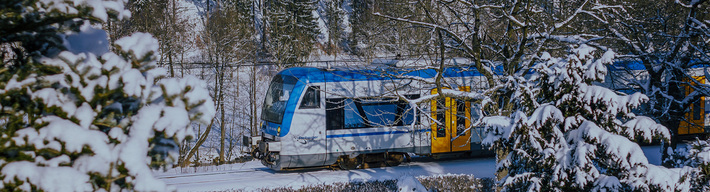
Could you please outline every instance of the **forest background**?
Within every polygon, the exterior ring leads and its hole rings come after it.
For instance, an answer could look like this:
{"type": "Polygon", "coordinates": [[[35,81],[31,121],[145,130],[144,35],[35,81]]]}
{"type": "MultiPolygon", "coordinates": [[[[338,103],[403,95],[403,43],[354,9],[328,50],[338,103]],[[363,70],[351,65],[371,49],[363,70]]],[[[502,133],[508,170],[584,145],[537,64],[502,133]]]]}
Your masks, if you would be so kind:
{"type": "Polygon", "coordinates": [[[241,136],[254,134],[258,125],[263,95],[270,77],[281,69],[293,66],[340,66],[368,64],[377,59],[405,58],[409,59],[470,58],[478,65],[489,63],[509,65],[507,72],[512,74],[525,68],[521,63],[532,63],[541,52],[565,54],[565,44],[581,42],[615,50],[619,59],[632,59],[644,61],[651,77],[649,81],[630,86],[650,96],[651,107],[646,114],[672,130],[676,130],[687,109],[710,92],[708,87],[693,85],[697,91],[690,95],[682,94],[682,81],[691,65],[708,64],[708,10],[703,8],[705,1],[682,2],[664,1],[491,1],[307,0],[271,1],[267,0],[130,0],[126,6],[131,12],[131,19],[106,22],[102,27],[108,32],[110,41],[135,32],[149,32],[159,40],[159,65],[168,69],[170,77],[181,77],[187,74],[195,75],[209,82],[209,90],[217,108],[217,114],[208,127],[195,124],[193,128],[199,135],[199,139],[181,144],[180,158],[203,163],[216,163],[232,161],[249,149],[241,147],[241,136]],[[188,155],[192,149],[194,156],[188,155]]]}

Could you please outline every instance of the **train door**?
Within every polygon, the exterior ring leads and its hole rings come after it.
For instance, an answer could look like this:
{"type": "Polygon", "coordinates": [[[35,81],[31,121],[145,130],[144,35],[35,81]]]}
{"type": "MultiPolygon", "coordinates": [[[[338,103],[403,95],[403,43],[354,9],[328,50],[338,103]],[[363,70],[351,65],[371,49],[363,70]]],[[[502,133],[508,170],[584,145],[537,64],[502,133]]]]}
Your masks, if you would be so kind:
{"type": "Polygon", "coordinates": [[[327,157],[326,152],[326,136],[325,123],[326,119],[324,107],[324,102],[325,93],[320,85],[309,85],[304,88],[300,102],[297,106],[298,108],[295,113],[292,125],[291,134],[295,139],[293,151],[300,159],[292,159],[290,166],[295,167],[318,166],[323,165],[327,157]]]}
{"type": "MultiPolygon", "coordinates": [[[[452,121],[454,126],[451,130],[454,138],[452,138],[452,152],[463,151],[468,151],[472,148],[469,141],[471,137],[471,130],[468,128],[471,127],[471,102],[466,100],[455,99],[452,106],[457,106],[453,112],[454,116],[452,121]]],[[[460,91],[464,91],[466,92],[470,91],[470,87],[460,87],[460,91]]]]}
{"type": "MultiPolygon", "coordinates": [[[[440,153],[464,151],[469,151],[470,149],[469,139],[471,135],[471,131],[467,128],[470,126],[470,102],[447,97],[443,97],[431,101],[432,115],[431,153],[440,153]]],[[[468,91],[469,87],[462,87],[461,91],[468,91]]],[[[436,94],[437,90],[433,89],[431,94],[436,94]]]]}
{"type": "MultiPolygon", "coordinates": [[[[701,99],[690,106],[690,111],[685,114],[685,121],[681,121],[678,131],[678,134],[682,135],[687,134],[693,134],[704,133],[705,117],[705,97],[701,97],[701,99]]],[[[706,79],[702,76],[695,76],[694,79],[701,84],[705,84],[706,79]]],[[[691,94],[694,90],[692,87],[688,86],[685,89],[687,95],[691,94]]],[[[695,82],[689,81],[690,85],[695,85],[695,82]]]]}

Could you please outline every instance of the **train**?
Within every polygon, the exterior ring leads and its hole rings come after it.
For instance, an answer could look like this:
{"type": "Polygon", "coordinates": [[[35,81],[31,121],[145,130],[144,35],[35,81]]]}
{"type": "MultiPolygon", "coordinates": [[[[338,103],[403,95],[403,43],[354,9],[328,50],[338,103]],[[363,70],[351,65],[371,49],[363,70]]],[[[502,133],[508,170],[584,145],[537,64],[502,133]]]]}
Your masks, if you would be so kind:
{"type": "MultiPolygon", "coordinates": [[[[262,110],[260,129],[260,136],[244,138],[244,143],[253,146],[252,156],[261,160],[264,165],[275,170],[285,170],[298,168],[330,166],[343,169],[351,169],[378,166],[394,166],[410,158],[409,154],[425,155],[437,157],[493,154],[481,145],[483,134],[483,127],[476,127],[472,125],[481,117],[475,101],[470,100],[466,101],[448,97],[432,100],[430,109],[418,110],[405,101],[415,99],[435,93],[437,89],[422,81],[434,79],[437,73],[435,69],[409,70],[395,70],[390,66],[361,69],[338,68],[295,67],[282,70],[274,76],[267,91],[262,110]],[[428,121],[429,117],[438,120],[441,124],[428,121]]],[[[482,90],[488,86],[484,76],[472,67],[447,67],[443,75],[442,81],[449,85],[445,88],[466,91],[482,90]]]]}
{"type": "MultiPolygon", "coordinates": [[[[366,68],[337,68],[295,67],[282,70],[273,77],[264,100],[261,117],[260,134],[252,137],[244,136],[243,143],[252,147],[252,157],[261,160],[262,164],[274,170],[287,170],[312,167],[330,167],[342,169],[353,169],[380,166],[395,166],[410,158],[409,154],[435,157],[493,155],[493,152],[482,146],[484,128],[475,124],[482,116],[479,103],[475,100],[464,100],[443,96],[430,100],[418,110],[404,100],[412,100],[438,93],[437,88],[432,83],[438,72],[432,68],[416,69],[397,66],[398,61],[366,68]]],[[[469,92],[480,92],[488,88],[486,78],[471,65],[459,64],[455,63],[445,68],[441,81],[446,85],[445,89],[452,89],[469,92]]],[[[631,80],[643,80],[645,70],[640,63],[619,61],[609,67],[610,74],[602,85],[618,91],[630,93],[639,89],[629,86],[631,80]]],[[[687,116],[688,121],[682,122],[678,135],[706,134],[710,129],[710,105],[703,97],[698,106],[693,105],[687,116]]],[[[496,75],[502,75],[502,69],[496,67],[491,71],[496,75]]],[[[705,83],[704,76],[697,76],[698,81],[705,83]]]]}

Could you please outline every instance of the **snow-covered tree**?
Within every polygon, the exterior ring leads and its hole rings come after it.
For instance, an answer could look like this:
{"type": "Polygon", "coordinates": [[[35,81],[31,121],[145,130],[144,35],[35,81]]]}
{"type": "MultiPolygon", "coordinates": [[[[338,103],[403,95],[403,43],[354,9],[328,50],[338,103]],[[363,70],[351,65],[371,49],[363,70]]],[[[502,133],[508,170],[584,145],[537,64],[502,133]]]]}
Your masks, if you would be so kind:
{"type": "Polygon", "coordinates": [[[691,191],[710,191],[710,177],[707,176],[710,174],[710,140],[701,140],[697,139],[694,141],[689,143],[684,147],[678,147],[666,161],[671,167],[693,167],[685,176],[691,181],[691,191]]]}
{"type": "MultiPolygon", "coordinates": [[[[0,117],[2,121],[0,134],[0,188],[9,191],[116,191],[123,189],[142,191],[164,191],[169,189],[163,182],[153,177],[149,167],[168,166],[176,157],[178,143],[195,135],[189,125],[192,121],[207,122],[214,116],[214,107],[202,81],[189,77],[183,79],[165,78],[166,70],[156,67],[158,41],[148,33],[138,33],[116,40],[114,45],[117,51],[101,54],[65,51],[63,36],[69,33],[80,31],[79,25],[83,25],[84,31],[92,29],[90,22],[97,24],[111,19],[124,19],[130,14],[123,8],[124,0],[77,1],[60,1],[39,0],[35,1],[3,1],[1,23],[4,31],[0,45],[13,47],[15,57],[2,59],[3,68],[0,72],[0,117]],[[54,55],[27,46],[43,42],[44,50],[55,50],[54,55]],[[34,22],[26,25],[14,25],[16,21],[34,22]]],[[[98,49],[108,46],[99,39],[83,36],[82,44],[98,49]]]]}
{"type": "Polygon", "coordinates": [[[670,134],[667,129],[650,118],[635,115],[631,110],[649,99],[640,92],[629,95],[620,95],[609,89],[594,85],[593,82],[603,80],[607,72],[605,65],[611,63],[615,56],[614,52],[607,49],[603,54],[595,53],[598,49],[583,44],[572,49],[566,58],[555,58],[546,53],[541,56],[541,62],[534,67],[535,72],[527,78],[519,77],[508,82],[514,82],[516,110],[512,115],[487,117],[483,120],[487,125],[487,136],[483,143],[509,151],[497,165],[499,171],[505,171],[506,176],[501,179],[500,183],[505,191],[572,191],[576,190],[613,191],[623,190],[646,191],[688,191],[691,183],[684,175],[693,169],[669,169],[649,164],[640,147],[635,141],[649,142],[655,139],[669,140],[670,134]]]}

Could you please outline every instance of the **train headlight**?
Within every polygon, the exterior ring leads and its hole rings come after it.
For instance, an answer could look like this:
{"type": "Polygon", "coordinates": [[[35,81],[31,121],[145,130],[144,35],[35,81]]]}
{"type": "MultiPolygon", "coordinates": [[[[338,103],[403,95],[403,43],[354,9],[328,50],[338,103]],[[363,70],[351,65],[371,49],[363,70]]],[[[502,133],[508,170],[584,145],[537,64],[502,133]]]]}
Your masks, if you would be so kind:
{"type": "Polygon", "coordinates": [[[277,128],[277,136],[280,136],[280,133],[281,129],[279,125],[277,128]]]}

